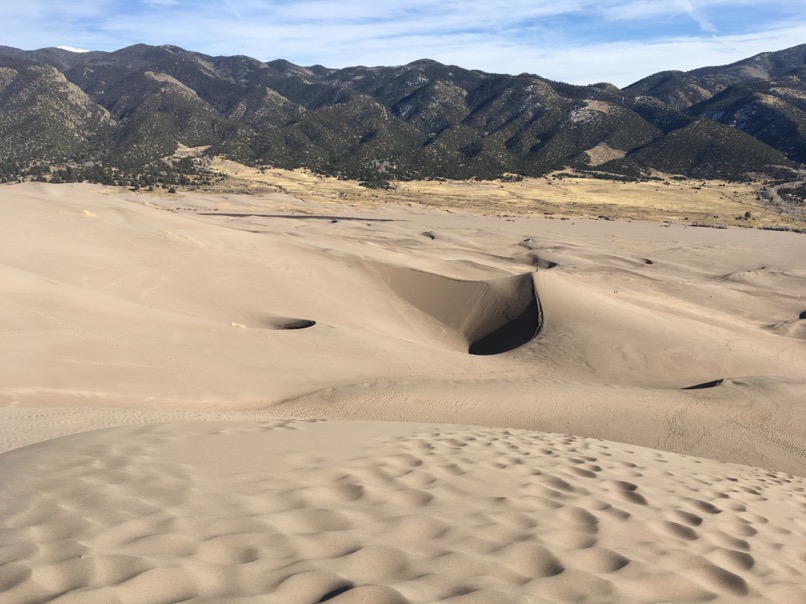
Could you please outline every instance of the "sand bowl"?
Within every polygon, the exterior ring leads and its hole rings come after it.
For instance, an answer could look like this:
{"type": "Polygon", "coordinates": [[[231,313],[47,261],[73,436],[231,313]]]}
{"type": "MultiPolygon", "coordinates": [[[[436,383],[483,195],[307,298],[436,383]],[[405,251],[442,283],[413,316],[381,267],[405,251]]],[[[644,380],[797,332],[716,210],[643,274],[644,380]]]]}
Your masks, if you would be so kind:
{"type": "Polygon", "coordinates": [[[475,281],[461,280],[410,268],[386,266],[377,269],[384,281],[402,298],[421,311],[434,318],[462,338],[470,355],[496,355],[513,350],[536,338],[542,326],[542,312],[532,273],[496,279],[475,281]]]}

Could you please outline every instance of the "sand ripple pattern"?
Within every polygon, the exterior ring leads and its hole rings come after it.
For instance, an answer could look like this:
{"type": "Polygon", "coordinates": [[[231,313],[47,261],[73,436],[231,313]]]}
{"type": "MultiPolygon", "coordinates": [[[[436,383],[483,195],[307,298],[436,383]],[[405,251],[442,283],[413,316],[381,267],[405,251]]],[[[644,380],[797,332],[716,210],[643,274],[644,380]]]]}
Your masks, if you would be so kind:
{"type": "Polygon", "coordinates": [[[0,598],[5,604],[42,602],[121,603],[222,602],[332,603],[481,602],[658,602],[735,601],[806,602],[806,480],[788,475],[586,438],[518,430],[414,424],[273,421],[170,424],[106,429],[53,440],[0,455],[0,598]]]}

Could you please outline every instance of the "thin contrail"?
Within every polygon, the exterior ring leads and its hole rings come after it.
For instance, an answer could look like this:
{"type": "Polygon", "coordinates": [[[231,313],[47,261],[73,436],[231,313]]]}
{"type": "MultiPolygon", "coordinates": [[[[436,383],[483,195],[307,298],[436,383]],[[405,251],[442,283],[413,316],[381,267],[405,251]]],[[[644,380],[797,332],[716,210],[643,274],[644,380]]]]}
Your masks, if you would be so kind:
{"type": "Polygon", "coordinates": [[[239,11],[233,4],[231,0],[223,0],[224,4],[226,5],[236,18],[242,21],[244,20],[242,15],[239,11]]]}

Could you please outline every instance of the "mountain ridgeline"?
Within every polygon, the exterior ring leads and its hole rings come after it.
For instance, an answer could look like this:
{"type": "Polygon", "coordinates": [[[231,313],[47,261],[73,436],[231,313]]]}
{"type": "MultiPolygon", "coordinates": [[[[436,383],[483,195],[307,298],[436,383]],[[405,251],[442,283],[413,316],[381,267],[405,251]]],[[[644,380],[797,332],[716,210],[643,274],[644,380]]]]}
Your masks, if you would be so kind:
{"type": "Polygon", "coordinates": [[[172,46],[136,45],[113,52],[76,53],[52,48],[29,51],[0,46],[0,178],[57,166],[81,169],[102,165],[131,172],[166,165],[179,146],[208,148],[203,153],[223,156],[245,163],[289,168],[304,167],[323,174],[370,180],[432,178],[492,178],[542,175],[558,169],[574,169],[597,175],[643,178],[654,170],[697,178],[747,179],[757,177],[785,178],[806,161],[806,45],[756,56],[728,66],[654,74],[621,90],[607,83],[579,87],[529,75],[491,74],[423,60],[396,67],[301,67],[282,60],[263,62],[245,56],[213,57],[172,46]]]}

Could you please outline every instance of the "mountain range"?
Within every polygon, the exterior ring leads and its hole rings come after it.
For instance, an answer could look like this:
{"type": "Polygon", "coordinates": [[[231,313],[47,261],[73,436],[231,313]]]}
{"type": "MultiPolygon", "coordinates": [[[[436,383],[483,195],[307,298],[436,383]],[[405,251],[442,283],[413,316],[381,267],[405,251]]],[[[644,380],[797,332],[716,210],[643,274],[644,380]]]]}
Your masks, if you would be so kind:
{"type": "Polygon", "coordinates": [[[0,46],[0,179],[57,166],[109,166],[132,172],[163,166],[179,147],[202,148],[204,154],[225,156],[244,163],[289,168],[304,167],[323,174],[362,179],[493,178],[543,175],[554,170],[573,169],[595,176],[642,178],[655,171],[692,177],[734,179],[765,178],[792,179],[806,161],[806,45],[758,55],[726,66],[656,73],[622,89],[606,83],[583,86],[565,84],[529,74],[492,74],[422,59],[404,66],[331,69],[320,65],[302,67],[283,60],[264,62],[245,56],[209,56],[173,46],[136,45],[112,52],[78,53],[52,48],[29,51],[0,46]]]}

